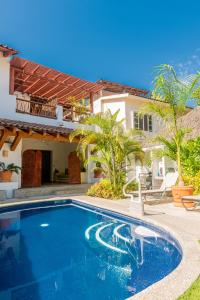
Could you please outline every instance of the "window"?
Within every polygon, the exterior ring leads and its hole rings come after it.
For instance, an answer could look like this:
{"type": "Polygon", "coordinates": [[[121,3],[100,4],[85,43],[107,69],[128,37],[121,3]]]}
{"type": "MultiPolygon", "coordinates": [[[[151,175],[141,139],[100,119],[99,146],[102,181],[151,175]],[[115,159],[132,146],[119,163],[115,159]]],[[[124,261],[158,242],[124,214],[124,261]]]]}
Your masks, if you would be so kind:
{"type": "Polygon", "coordinates": [[[137,113],[135,111],[134,116],[134,128],[136,129],[152,132],[152,116],[150,115],[145,115],[141,116],[137,113]]]}

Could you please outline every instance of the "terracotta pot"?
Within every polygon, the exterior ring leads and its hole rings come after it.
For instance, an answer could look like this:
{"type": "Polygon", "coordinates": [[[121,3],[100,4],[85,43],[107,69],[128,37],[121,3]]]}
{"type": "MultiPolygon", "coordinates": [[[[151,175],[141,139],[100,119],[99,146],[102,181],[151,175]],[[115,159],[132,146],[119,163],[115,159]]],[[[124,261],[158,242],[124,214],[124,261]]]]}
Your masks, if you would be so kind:
{"type": "Polygon", "coordinates": [[[0,171],[0,182],[10,182],[11,181],[12,173],[11,171],[0,171]]]}
{"type": "MultiPolygon", "coordinates": [[[[179,207],[183,207],[183,205],[181,199],[184,196],[189,196],[193,194],[193,186],[173,186],[172,188],[173,202],[174,206],[179,207]]],[[[193,201],[189,201],[186,203],[185,201],[185,206],[189,208],[194,206],[194,202],[193,201]]]]}
{"type": "Polygon", "coordinates": [[[94,173],[94,178],[102,178],[102,171],[100,170],[95,170],[94,173]]]}

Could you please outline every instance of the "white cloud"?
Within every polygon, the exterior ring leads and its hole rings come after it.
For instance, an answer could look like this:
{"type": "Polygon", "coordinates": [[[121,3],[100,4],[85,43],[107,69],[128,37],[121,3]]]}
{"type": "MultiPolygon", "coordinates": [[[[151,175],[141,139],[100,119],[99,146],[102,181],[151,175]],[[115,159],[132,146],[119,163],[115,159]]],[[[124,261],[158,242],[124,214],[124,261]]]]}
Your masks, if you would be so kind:
{"type": "Polygon", "coordinates": [[[200,71],[200,48],[199,48],[195,50],[193,54],[184,61],[180,61],[175,63],[174,65],[176,69],[179,76],[182,77],[189,76],[187,75],[198,73],[196,72],[200,71]]]}

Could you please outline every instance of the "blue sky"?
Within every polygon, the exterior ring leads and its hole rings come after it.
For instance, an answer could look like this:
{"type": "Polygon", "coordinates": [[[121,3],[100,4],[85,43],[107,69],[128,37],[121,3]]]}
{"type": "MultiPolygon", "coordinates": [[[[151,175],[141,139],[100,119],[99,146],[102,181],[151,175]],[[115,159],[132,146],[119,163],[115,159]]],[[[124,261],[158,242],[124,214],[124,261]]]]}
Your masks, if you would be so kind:
{"type": "Polygon", "coordinates": [[[98,79],[108,79],[141,88],[149,88],[153,77],[153,66],[164,63],[173,64],[181,74],[193,72],[200,68],[200,0],[186,1],[170,0],[166,1],[124,0],[53,0],[49,1],[43,0],[14,0],[8,1],[0,0],[0,43],[4,43],[19,50],[22,57],[35,61],[79,77],[94,81],[98,79]]]}

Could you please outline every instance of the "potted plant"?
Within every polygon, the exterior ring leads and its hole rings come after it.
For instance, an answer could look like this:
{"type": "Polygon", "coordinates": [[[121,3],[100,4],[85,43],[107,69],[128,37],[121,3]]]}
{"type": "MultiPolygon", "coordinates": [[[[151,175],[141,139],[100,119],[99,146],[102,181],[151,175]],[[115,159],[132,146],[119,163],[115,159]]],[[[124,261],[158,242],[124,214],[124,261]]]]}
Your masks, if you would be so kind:
{"type": "MultiPolygon", "coordinates": [[[[193,194],[193,186],[185,186],[183,178],[183,169],[181,157],[182,150],[184,143],[186,134],[188,133],[188,129],[185,129],[181,126],[180,117],[187,113],[187,102],[192,99],[196,99],[195,92],[198,88],[197,84],[200,78],[200,73],[183,79],[179,79],[173,67],[169,65],[160,65],[157,70],[157,75],[154,82],[154,89],[152,93],[152,99],[155,100],[145,106],[145,110],[159,118],[164,126],[163,132],[156,136],[156,140],[161,144],[164,145],[163,156],[167,156],[176,161],[177,165],[178,177],[177,185],[172,187],[173,200],[175,206],[182,206],[181,197],[193,194]]],[[[192,205],[192,203],[188,203],[188,207],[192,205]]]]}
{"type": "Polygon", "coordinates": [[[0,181],[3,182],[9,182],[11,181],[12,173],[14,173],[18,174],[21,169],[21,168],[13,163],[9,164],[6,166],[4,162],[0,162],[0,181]]]}
{"type": "Polygon", "coordinates": [[[96,162],[96,166],[93,171],[94,171],[94,178],[102,178],[103,170],[100,162],[96,162]]]}
{"type": "Polygon", "coordinates": [[[85,167],[83,165],[81,168],[81,183],[87,183],[87,173],[85,172],[87,172],[85,167]]]}

